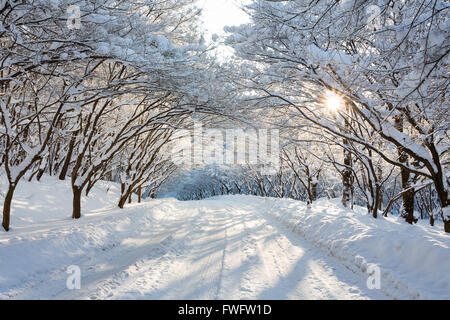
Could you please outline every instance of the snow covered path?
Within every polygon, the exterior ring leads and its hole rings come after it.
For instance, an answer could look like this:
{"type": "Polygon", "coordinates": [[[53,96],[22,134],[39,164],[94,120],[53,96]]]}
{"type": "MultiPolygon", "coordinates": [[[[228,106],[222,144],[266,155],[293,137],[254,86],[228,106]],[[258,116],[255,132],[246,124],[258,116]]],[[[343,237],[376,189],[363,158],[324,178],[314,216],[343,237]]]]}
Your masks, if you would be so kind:
{"type": "MultiPolygon", "coordinates": [[[[94,228],[101,229],[103,223],[114,224],[114,236],[109,236],[109,242],[101,247],[97,246],[86,254],[73,254],[69,264],[62,261],[57,269],[47,273],[38,271],[30,280],[20,282],[6,288],[0,287],[0,298],[50,299],[383,299],[387,298],[381,291],[367,289],[364,275],[354,273],[347,269],[336,259],[325,254],[266,214],[260,201],[253,203],[235,201],[231,198],[186,202],[172,200],[158,200],[144,204],[132,206],[124,211],[106,216],[100,213],[80,219],[77,226],[73,227],[73,221],[68,221],[66,229],[60,225],[56,228],[47,230],[47,237],[62,237],[73,232],[73,228],[80,230],[94,228]],[[82,271],[81,290],[67,290],[65,285],[68,275],[65,271],[68,265],[78,265],[82,271]]],[[[1,234],[0,242],[5,238],[1,234]]]]}

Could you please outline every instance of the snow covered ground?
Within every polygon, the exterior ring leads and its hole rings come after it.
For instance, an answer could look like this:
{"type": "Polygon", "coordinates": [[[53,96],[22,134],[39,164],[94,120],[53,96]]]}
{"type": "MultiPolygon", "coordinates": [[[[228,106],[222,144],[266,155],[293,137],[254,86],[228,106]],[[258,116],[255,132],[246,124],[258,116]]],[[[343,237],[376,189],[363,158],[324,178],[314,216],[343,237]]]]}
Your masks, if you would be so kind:
{"type": "Polygon", "coordinates": [[[419,298],[450,299],[450,237],[444,234],[439,227],[410,226],[392,218],[375,220],[359,212],[345,211],[334,201],[319,201],[309,211],[302,202],[246,196],[228,196],[199,201],[182,202],[172,198],[153,200],[140,204],[132,204],[121,210],[115,208],[118,195],[117,185],[99,184],[83,202],[85,216],[76,221],[70,219],[70,188],[68,183],[46,178],[40,183],[22,183],[18,188],[12,211],[12,228],[10,232],[0,232],[0,299],[287,299],[362,299],[419,298]],[[67,268],[72,265],[79,266],[81,271],[81,290],[67,290],[67,268]],[[369,289],[366,284],[369,264],[376,264],[381,269],[381,289],[369,289]]]}

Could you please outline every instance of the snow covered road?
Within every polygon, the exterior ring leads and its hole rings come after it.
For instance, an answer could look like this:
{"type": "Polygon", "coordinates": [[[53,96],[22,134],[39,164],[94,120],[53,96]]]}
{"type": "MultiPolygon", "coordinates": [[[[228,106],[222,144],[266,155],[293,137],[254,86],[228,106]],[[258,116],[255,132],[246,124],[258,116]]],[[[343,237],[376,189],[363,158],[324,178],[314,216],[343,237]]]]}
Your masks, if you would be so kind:
{"type": "MultiPolygon", "coordinates": [[[[136,205],[114,214],[99,213],[84,217],[75,223],[69,219],[65,228],[58,224],[57,230],[48,229],[46,238],[64,238],[75,230],[81,232],[92,227],[102,232],[88,239],[95,243],[85,252],[72,251],[69,259],[59,259],[54,264],[55,270],[47,268],[48,272],[39,271],[6,287],[0,281],[0,298],[51,299],[383,299],[388,298],[379,290],[368,290],[365,274],[356,274],[346,268],[336,259],[325,254],[266,214],[260,201],[242,203],[229,198],[184,202],[172,200],[158,200],[141,205],[136,205]],[[67,290],[66,285],[68,264],[81,267],[81,290],[67,290]],[[102,224],[115,226],[113,230],[102,229],[102,224]]],[[[27,228],[15,232],[26,234],[27,228]]],[[[6,237],[1,234],[0,243],[6,237]]]]}

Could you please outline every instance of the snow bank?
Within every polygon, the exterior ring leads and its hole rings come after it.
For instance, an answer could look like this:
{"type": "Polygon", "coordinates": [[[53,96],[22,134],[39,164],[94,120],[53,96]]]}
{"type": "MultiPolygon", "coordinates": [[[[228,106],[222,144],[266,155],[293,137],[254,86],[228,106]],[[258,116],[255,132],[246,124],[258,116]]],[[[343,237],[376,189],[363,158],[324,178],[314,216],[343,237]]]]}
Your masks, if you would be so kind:
{"type": "MultiPolygon", "coordinates": [[[[69,265],[86,261],[119,245],[126,249],[133,245],[133,236],[146,231],[150,225],[156,230],[154,220],[162,221],[174,219],[173,205],[176,199],[154,200],[150,203],[136,204],[128,204],[125,209],[118,209],[117,204],[119,197],[119,186],[113,183],[99,182],[92,190],[88,198],[83,194],[82,205],[82,218],[78,220],[71,219],[72,205],[70,182],[44,176],[41,182],[30,182],[22,181],[17,187],[12,206],[12,226],[9,232],[0,231],[0,299],[13,298],[25,289],[35,286],[43,278],[51,278],[53,274],[64,273],[69,265]],[[173,212],[169,217],[165,212],[173,212]]],[[[0,195],[0,210],[2,210],[3,195],[0,195]]],[[[0,190],[2,194],[6,190],[2,184],[0,190]]],[[[65,290],[64,286],[55,290],[65,290]]]]}
{"type": "Polygon", "coordinates": [[[338,259],[348,268],[355,272],[366,273],[372,263],[381,269],[381,289],[387,294],[394,298],[405,299],[450,299],[450,235],[443,233],[443,226],[439,225],[432,227],[428,226],[425,221],[416,225],[409,225],[401,219],[393,217],[375,219],[368,215],[364,209],[358,207],[353,211],[343,208],[337,199],[331,200],[322,199],[313,204],[312,209],[307,209],[305,204],[294,200],[239,196],[243,202],[260,202],[261,212],[274,217],[292,230],[338,259]]]}

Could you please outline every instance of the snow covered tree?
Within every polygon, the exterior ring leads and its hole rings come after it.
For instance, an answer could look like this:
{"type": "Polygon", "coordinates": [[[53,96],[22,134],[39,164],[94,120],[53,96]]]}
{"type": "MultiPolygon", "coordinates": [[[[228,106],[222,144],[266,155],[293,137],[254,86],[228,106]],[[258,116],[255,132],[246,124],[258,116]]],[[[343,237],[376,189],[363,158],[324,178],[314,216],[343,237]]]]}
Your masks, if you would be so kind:
{"type": "MultiPolygon", "coordinates": [[[[9,187],[3,208],[3,228],[9,230],[11,203],[15,189],[20,180],[37,162],[42,161],[49,149],[53,136],[67,109],[67,103],[71,98],[71,92],[81,82],[79,77],[75,79],[71,77],[69,64],[94,53],[89,44],[80,42],[72,36],[66,26],[66,2],[59,3],[44,1],[1,1],[0,6],[1,25],[0,30],[0,56],[1,62],[0,73],[1,95],[0,99],[1,113],[0,121],[1,127],[0,131],[1,159],[0,163],[4,166],[9,183],[9,187]]],[[[90,72],[88,67],[85,74],[90,72]]]]}
{"type": "MultiPolygon", "coordinates": [[[[241,58],[251,62],[250,72],[246,70],[242,82],[248,90],[253,90],[280,107],[296,112],[303,118],[334,135],[354,144],[359,144],[379,155],[384,161],[404,171],[404,188],[415,188],[406,180],[413,174],[432,181],[439,198],[446,232],[450,232],[448,167],[444,160],[448,151],[448,96],[449,32],[448,2],[442,1],[357,1],[260,1],[250,4],[247,8],[252,20],[251,24],[229,28],[230,35],[227,40],[241,58]],[[357,120],[363,121],[383,143],[381,149],[369,139],[346,129],[344,123],[357,120]],[[340,108],[334,113],[324,111],[327,105],[324,100],[330,91],[336,94],[350,111],[340,108]],[[369,7],[377,5],[379,12],[374,18],[369,7]],[[404,122],[402,130],[398,124],[399,118],[404,122]],[[396,147],[397,153],[384,151],[396,147]]],[[[406,221],[412,222],[410,209],[406,208],[406,221]]]]}
{"type": "Polygon", "coordinates": [[[73,218],[81,217],[80,197],[84,187],[90,189],[107,170],[107,166],[132,139],[164,124],[171,127],[170,120],[191,112],[188,101],[180,102],[200,80],[202,74],[197,71],[209,60],[202,60],[205,48],[199,44],[200,35],[196,32],[198,11],[193,0],[177,1],[142,1],[80,0],[39,1],[2,1],[0,5],[1,99],[0,135],[1,161],[9,181],[9,189],[3,208],[3,228],[9,230],[11,201],[18,182],[31,169],[30,179],[46,170],[60,170],[61,180],[70,173],[74,198],[73,218]]]}

